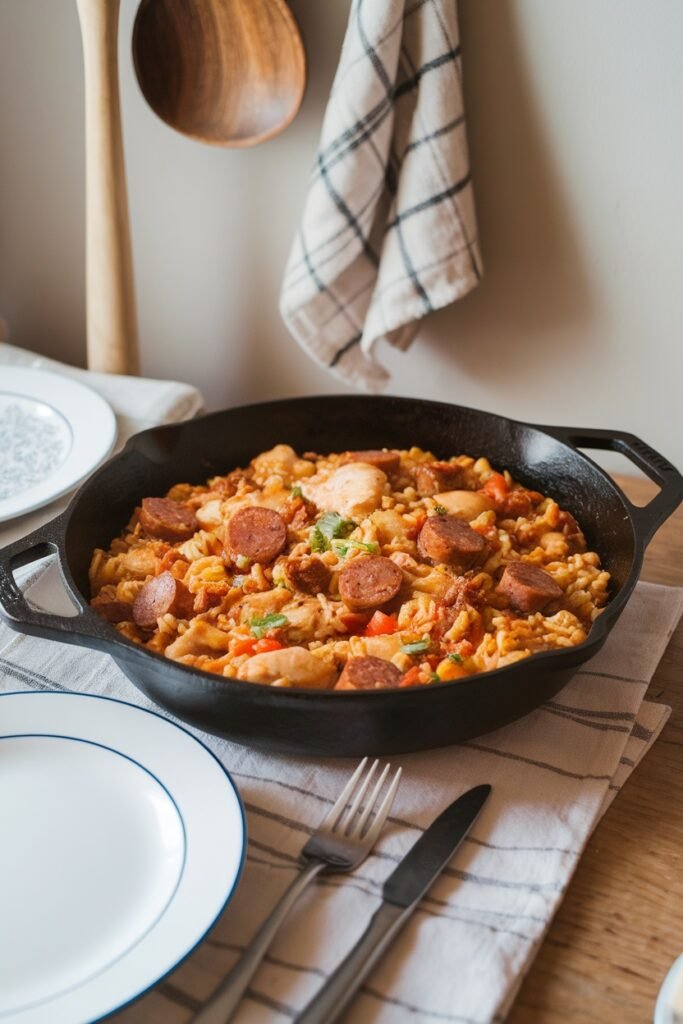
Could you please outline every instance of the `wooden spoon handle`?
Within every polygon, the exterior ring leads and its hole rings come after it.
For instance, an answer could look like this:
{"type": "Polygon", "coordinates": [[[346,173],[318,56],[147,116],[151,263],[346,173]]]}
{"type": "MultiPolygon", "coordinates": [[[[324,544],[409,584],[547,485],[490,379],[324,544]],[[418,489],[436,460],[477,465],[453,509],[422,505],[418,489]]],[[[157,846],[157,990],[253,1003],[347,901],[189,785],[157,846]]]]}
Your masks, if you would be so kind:
{"type": "Polygon", "coordinates": [[[135,300],[118,82],[117,37],[120,0],[76,0],[80,22],[84,57],[86,125],[86,281],[87,303],[87,356],[89,369],[114,373],[138,373],[138,347],[135,300]]]}

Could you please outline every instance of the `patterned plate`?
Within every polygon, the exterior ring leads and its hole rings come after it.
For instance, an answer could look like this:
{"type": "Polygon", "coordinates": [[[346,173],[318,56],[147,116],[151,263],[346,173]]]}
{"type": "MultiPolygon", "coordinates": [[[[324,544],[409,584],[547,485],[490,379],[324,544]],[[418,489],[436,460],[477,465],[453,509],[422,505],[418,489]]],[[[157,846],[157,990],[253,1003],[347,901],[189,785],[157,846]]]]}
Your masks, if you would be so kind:
{"type": "Polygon", "coordinates": [[[47,504],[76,486],[111,452],[116,438],[116,421],[111,408],[97,393],[68,377],[30,368],[8,366],[2,368],[0,379],[0,523],[47,504]]]}

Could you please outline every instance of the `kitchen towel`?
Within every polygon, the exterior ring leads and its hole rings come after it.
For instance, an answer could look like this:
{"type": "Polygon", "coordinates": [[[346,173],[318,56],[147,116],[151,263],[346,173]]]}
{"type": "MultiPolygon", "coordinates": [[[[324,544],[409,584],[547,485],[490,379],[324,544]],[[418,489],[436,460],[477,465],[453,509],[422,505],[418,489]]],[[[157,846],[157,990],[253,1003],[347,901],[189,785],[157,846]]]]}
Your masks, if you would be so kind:
{"type": "Polygon", "coordinates": [[[378,391],[389,377],[374,355],[380,338],[405,351],[428,313],[463,296],[479,282],[482,273],[464,119],[460,41],[455,0],[353,0],[339,64],[324,119],[320,143],[300,226],[287,264],[279,307],[290,332],[311,356],[348,382],[378,391]]]}
{"type": "MultiPolygon", "coordinates": [[[[178,382],[93,372],[76,368],[20,348],[0,342],[0,383],[3,365],[35,368],[67,375],[90,387],[101,395],[111,406],[116,416],[118,433],[115,451],[119,450],[134,433],[155,426],[190,419],[203,409],[203,399],[197,388],[178,382]]],[[[53,503],[25,516],[20,517],[0,526],[0,546],[4,546],[36,529],[43,523],[53,518],[66,507],[73,494],[67,494],[53,503]]]]}
{"type": "MultiPolygon", "coordinates": [[[[455,859],[431,889],[344,1017],[347,1024],[489,1024],[505,1015],[559,905],[594,826],[665,724],[670,709],[642,698],[683,610],[683,591],[641,582],[601,652],[582,668],[557,696],[522,720],[460,746],[392,758],[405,771],[388,826],[373,854],[354,874],[323,877],[295,911],[271,949],[235,1019],[240,1024],[278,1024],[294,1018],[358,938],[378,904],[383,881],[434,817],[457,796],[475,784],[491,782],[493,793],[455,859]]],[[[151,994],[121,1014],[121,1024],[185,1024],[227,972],[294,875],[300,850],[340,791],[356,762],[276,756],[241,747],[194,730],[230,770],[241,792],[247,813],[249,848],[245,874],[233,902],[205,942],[151,994]]],[[[0,623],[0,690],[66,689],[121,698],[147,708],[154,707],[105,655],[15,634],[0,623]]],[[[31,602],[44,606],[48,598],[42,577],[30,587],[31,602]]]]}

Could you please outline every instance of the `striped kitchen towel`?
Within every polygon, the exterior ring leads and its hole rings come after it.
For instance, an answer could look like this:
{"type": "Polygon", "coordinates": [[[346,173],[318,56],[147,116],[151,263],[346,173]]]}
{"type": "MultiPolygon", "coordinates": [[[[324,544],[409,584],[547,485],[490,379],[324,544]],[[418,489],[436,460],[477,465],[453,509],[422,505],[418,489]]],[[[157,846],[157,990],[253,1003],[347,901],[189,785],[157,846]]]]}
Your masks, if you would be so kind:
{"type": "Polygon", "coordinates": [[[482,271],[466,140],[456,0],[353,0],[339,64],[323,123],[321,139],[301,223],[285,272],[280,301],[281,313],[292,335],[311,356],[348,382],[379,391],[389,376],[374,356],[380,338],[404,351],[415,337],[423,317],[465,295],[479,281],[482,271]]]}
{"type": "MultiPolygon", "coordinates": [[[[240,1024],[279,1024],[295,1017],[358,938],[378,906],[383,880],[438,813],[470,786],[490,782],[494,790],[469,836],[366,983],[345,1018],[346,1024],[486,1024],[503,1019],[565,893],[592,829],[665,724],[669,709],[642,699],[683,609],[683,590],[640,583],[605,646],[554,699],[516,723],[463,745],[394,758],[405,770],[389,824],[373,854],[352,875],[322,877],[294,913],[272,947],[235,1019],[240,1024]]],[[[118,1015],[118,1024],[185,1024],[226,973],[294,875],[300,849],[340,791],[355,762],[273,756],[198,733],[234,775],[246,807],[249,843],[246,870],[235,898],[207,940],[153,992],[118,1015]]],[[[151,704],[106,656],[16,634],[0,623],[0,690],[63,688],[121,698],[149,708],[151,704]]],[[[51,605],[44,576],[28,590],[33,602],[51,605]]]]}

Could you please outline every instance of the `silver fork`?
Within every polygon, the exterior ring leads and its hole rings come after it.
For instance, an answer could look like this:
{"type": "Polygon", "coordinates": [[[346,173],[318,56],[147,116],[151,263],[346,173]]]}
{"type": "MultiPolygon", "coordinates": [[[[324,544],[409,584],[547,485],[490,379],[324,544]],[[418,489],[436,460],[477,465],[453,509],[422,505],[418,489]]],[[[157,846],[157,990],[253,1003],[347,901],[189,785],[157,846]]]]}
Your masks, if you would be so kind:
{"type": "Polygon", "coordinates": [[[372,849],[390,812],[403,769],[398,768],[392,778],[383,800],[377,805],[391,766],[385,765],[368,798],[361,806],[379,765],[376,759],[366,773],[367,756],[360,763],[333,806],[304,847],[300,855],[304,866],[261,927],[238,962],[221,984],[205,1007],[193,1018],[194,1024],[226,1024],[231,1018],[280,926],[303,891],[321,871],[348,872],[361,865],[372,849]]]}

